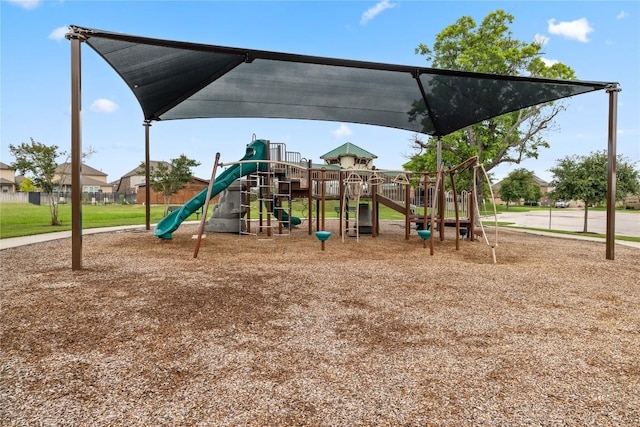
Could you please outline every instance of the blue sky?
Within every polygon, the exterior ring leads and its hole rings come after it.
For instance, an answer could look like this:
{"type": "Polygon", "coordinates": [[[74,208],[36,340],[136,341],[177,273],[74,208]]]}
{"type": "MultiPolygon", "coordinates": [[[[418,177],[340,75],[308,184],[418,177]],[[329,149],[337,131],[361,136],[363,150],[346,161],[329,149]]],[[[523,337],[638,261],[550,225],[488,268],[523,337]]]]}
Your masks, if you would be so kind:
{"type": "MultiPolygon", "coordinates": [[[[514,15],[513,37],[525,41],[544,36],[544,60],[562,62],[575,70],[580,80],[617,81],[621,86],[618,105],[618,151],[640,167],[640,1],[538,1],[532,2],[464,1],[245,1],[225,2],[203,1],[146,1],[0,0],[1,162],[13,162],[8,145],[34,140],[69,151],[70,143],[70,43],[63,37],[69,24],[137,35],[237,47],[407,65],[429,66],[424,57],[413,53],[419,42],[432,46],[437,34],[465,14],[479,22],[490,12],[500,8],[514,15]]],[[[194,171],[197,176],[209,179],[216,151],[221,153],[221,162],[239,160],[253,136],[287,144],[287,150],[301,152],[303,157],[318,162],[321,155],[348,141],[378,155],[377,168],[399,169],[411,153],[411,132],[348,123],[263,119],[199,119],[154,123],[151,129],[151,160],[169,160],[183,154],[202,163],[194,171]]],[[[82,135],[84,148],[91,146],[96,152],[86,163],[108,174],[108,181],[114,181],[144,160],[143,114],[132,93],[112,69],[87,46],[82,47],[82,135]]],[[[552,148],[541,151],[539,159],[492,170],[497,180],[520,166],[531,170],[544,179],[552,179],[548,170],[560,158],[574,154],[584,155],[607,148],[608,95],[602,91],[567,99],[566,109],[556,121],[557,130],[546,136],[552,148]]]]}

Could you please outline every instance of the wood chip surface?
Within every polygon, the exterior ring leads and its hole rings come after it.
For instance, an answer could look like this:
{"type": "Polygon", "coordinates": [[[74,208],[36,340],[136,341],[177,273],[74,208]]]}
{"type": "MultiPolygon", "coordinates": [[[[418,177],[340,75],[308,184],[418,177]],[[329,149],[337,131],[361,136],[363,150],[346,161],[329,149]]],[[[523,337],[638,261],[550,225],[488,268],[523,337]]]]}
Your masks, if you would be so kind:
{"type": "Polygon", "coordinates": [[[0,251],[0,425],[7,426],[630,426],[640,426],[640,249],[616,245],[616,260],[606,260],[604,243],[538,236],[500,229],[495,265],[489,247],[483,241],[462,241],[457,251],[451,231],[431,256],[413,230],[410,241],[404,239],[404,223],[383,223],[380,237],[339,238],[336,220],[326,226],[334,232],[323,251],[304,225],[289,235],[270,239],[214,233],[202,240],[198,257],[194,259],[196,225],[183,225],[170,241],[163,241],[143,230],[83,236],[83,271],[71,271],[71,240],[66,239],[0,251]]]}

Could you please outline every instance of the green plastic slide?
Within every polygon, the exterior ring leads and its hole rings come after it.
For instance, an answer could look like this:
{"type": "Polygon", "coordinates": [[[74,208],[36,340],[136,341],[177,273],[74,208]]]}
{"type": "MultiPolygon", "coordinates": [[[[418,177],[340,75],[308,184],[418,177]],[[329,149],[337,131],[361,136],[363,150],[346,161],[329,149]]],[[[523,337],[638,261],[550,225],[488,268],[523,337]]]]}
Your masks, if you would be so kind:
{"type": "MultiPolygon", "coordinates": [[[[172,212],[161,220],[156,226],[154,231],[154,235],[162,239],[168,240],[172,238],[172,234],[180,225],[185,220],[205,204],[208,190],[207,187],[187,202],[179,209],[172,212]]],[[[234,164],[227,169],[216,178],[212,190],[211,199],[225,189],[240,177],[256,172],[260,166],[260,170],[266,170],[268,163],[248,163],[244,164],[234,164]]],[[[257,140],[248,145],[245,155],[240,161],[261,160],[266,160],[268,147],[266,140],[257,140]]]]}
{"type": "MultiPolygon", "coordinates": [[[[272,211],[272,215],[278,220],[276,209],[280,210],[281,220],[284,225],[288,227],[289,220],[289,216],[287,212],[283,209],[278,209],[282,207],[277,198],[274,197],[274,202],[272,207],[270,203],[266,202],[265,201],[265,205],[268,210],[272,211]]],[[[292,215],[291,218],[291,226],[294,227],[301,224],[301,219],[297,217],[292,215]]]]}

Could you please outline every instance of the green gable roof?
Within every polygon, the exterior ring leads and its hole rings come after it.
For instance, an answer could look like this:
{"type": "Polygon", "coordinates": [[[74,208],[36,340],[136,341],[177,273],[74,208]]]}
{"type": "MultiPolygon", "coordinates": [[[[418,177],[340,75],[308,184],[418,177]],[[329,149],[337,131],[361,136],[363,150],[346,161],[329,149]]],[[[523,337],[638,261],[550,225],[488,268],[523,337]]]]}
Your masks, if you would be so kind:
{"type": "Polygon", "coordinates": [[[349,142],[348,142],[319,157],[325,160],[332,159],[336,159],[343,156],[347,155],[351,155],[357,157],[355,158],[373,159],[377,158],[377,156],[349,142]]]}
{"type": "Polygon", "coordinates": [[[320,169],[324,168],[327,170],[337,171],[341,169],[340,166],[341,165],[337,165],[323,164],[313,163],[311,167],[313,169],[320,169]]]}

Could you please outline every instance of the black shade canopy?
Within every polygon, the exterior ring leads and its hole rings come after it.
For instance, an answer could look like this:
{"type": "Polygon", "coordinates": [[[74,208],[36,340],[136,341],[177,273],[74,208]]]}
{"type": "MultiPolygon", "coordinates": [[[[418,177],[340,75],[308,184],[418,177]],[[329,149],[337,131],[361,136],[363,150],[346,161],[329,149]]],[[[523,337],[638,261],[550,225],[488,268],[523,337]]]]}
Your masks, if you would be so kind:
{"type": "Polygon", "coordinates": [[[290,118],[370,124],[441,136],[489,118],[538,104],[605,88],[612,83],[545,79],[486,74],[298,55],[155,39],[71,26],[71,32],[84,37],[87,44],[109,63],[132,90],[141,105],[145,120],[165,120],[199,118],[290,118]]]}

